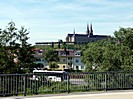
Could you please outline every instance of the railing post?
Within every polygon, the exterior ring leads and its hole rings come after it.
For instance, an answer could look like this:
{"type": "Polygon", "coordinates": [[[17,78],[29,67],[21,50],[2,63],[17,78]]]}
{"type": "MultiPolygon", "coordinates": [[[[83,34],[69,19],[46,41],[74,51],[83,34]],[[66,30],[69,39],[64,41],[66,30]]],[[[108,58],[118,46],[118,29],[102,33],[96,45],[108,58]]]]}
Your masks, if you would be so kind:
{"type": "Polygon", "coordinates": [[[70,82],[69,79],[70,81],[69,77],[69,73],[67,73],[67,90],[68,94],[70,91],[69,86],[70,82]]]}
{"type": "Polygon", "coordinates": [[[24,95],[25,97],[27,93],[27,89],[26,80],[26,77],[28,76],[24,75],[24,95]]]}
{"type": "Polygon", "coordinates": [[[105,72],[105,91],[107,91],[107,72],[105,72]]]}
{"type": "Polygon", "coordinates": [[[35,93],[33,94],[38,94],[38,82],[39,81],[35,80],[35,93]]]}

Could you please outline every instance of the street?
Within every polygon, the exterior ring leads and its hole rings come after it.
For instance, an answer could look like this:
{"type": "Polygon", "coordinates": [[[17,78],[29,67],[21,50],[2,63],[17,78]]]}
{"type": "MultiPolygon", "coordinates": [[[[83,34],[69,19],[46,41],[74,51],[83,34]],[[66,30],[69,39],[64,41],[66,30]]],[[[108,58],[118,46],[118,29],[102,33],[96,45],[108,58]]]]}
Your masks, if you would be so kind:
{"type": "Polygon", "coordinates": [[[81,93],[77,94],[79,93],[75,94],[74,93],[72,94],[64,94],[62,95],[63,94],[50,95],[36,96],[28,96],[24,97],[22,96],[18,97],[20,96],[14,97],[0,98],[1,99],[75,99],[73,98],[78,99],[133,99],[133,92],[132,90],[130,91],[118,91],[104,92],[98,92],[90,93],[92,92],[85,93],[81,93]]]}

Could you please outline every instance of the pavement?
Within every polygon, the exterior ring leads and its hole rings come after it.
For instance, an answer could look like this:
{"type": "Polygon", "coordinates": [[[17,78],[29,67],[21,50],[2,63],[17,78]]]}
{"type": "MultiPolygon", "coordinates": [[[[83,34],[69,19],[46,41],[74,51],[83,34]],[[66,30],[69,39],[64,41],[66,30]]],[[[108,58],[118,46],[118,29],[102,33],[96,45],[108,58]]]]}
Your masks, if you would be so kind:
{"type": "Polygon", "coordinates": [[[123,90],[125,91],[121,90],[123,91],[117,90],[119,91],[110,91],[104,92],[106,91],[100,92],[84,92],[76,93],[72,93],[66,94],[68,93],[60,94],[50,94],[42,95],[28,96],[24,96],[26,97],[22,96],[8,97],[0,97],[0,99],[133,99],[133,90],[123,90]]]}

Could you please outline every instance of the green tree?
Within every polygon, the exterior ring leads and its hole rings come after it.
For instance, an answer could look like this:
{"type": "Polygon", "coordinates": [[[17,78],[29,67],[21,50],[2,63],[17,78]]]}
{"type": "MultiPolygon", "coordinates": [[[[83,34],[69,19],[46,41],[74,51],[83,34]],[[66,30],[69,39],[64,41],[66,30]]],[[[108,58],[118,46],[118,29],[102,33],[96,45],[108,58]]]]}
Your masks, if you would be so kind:
{"type": "Polygon", "coordinates": [[[32,68],[33,65],[34,67],[34,63],[33,63],[35,60],[33,53],[34,54],[33,48],[34,50],[34,48],[35,47],[31,46],[32,45],[27,42],[29,38],[28,35],[29,34],[28,30],[23,27],[21,27],[21,28],[18,32],[18,38],[16,39],[18,39],[20,43],[18,44],[19,48],[19,52],[18,50],[17,54],[19,62],[19,66],[22,68],[32,68]]]}
{"type": "Polygon", "coordinates": [[[50,48],[46,49],[47,50],[43,53],[45,54],[43,55],[45,60],[49,63],[50,62],[54,62],[52,61],[58,62],[59,61],[58,54],[55,50],[49,47],[50,48]]]}
{"type": "Polygon", "coordinates": [[[133,49],[133,42],[132,44],[133,40],[133,28],[122,28],[122,26],[119,30],[114,32],[114,34],[116,38],[116,41],[117,39],[118,43],[122,43],[123,45],[127,46],[131,49],[133,49]]]}
{"type": "Polygon", "coordinates": [[[15,57],[16,59],[15,52],[16,52],[15,47],[15,43],[17,35],[16,32],[17,34],[17,28],[16,30],[15,23],[13,22],[9,22],[7,27],[5,28],[7,29],[2,30],[0,34],[1,44],[1,48],[3,49],[0,49],[5,51],[1,52],[1,60],[4,62],[4,66],[3,64],[0,64],[1,66],[2,69],[3,67],[2,73],[16,73],[17,71],[17,65],[14,61],[15,57]],[[4,61],[2,58],[2,57],[4,57],[4,61]],[[4,55],[2,54],[3,52],[4,54],[4,55]]]}
{"type": "Polygon", "coordinates": [[[55,70],[59,68],[58,64],[55,62],[50,62],[49,64],[49,68],[53,70],[55,70]]]}
{"type": "Polygon", "coordinates": [[[27,35],[30,33],[27,33],[27,28],[26,30],[23,26],[19,31],[16,27],[15,23],[11,21],[12,22],[9,22],[7,27],[4,30],[0,30],[0,40],[1,38],[0,45],[1,50],[0,57],[0,63],[1,73],[20,73],[21,71],[19,70],[19,66],[21,66],[21,64],[25,64],[29,66],[29,64],[32,64],[34,60],[33,59],[33,47],[29,44],[28,44],[27,40],[29,39],[27,35]],[[15,59],[19,61],[15,62],[15,59]]]}
{"type": "Polygon", "coordinates": [[[127,70],[133,70],[133,53],[131,45],[132,47],[131,41],[132,43],[132,36],[130,40],[129,40],[126,38],[130,36],[122,33],[128,33],[131,37],[132,31],[132,29],[128,29],[120,28],[120,29],[117,33],[115,30],[115,33],[116,37],[110,37],[107,39],[96,42],[90,43],[84,48],[83,47],[83,52],[82,61],[87,65],[86,67],[86,71],[115,71],[122,70],[120,71],[127,70]]]}
{"type": "Polygon", "coordinates": [[[48,62],[49,68],[53,69],[54,67],[54,69],[58,67],[57,63],[59,60],[58,54],[57,51],[56,51],[50,47],[46,49],[43,55],[44,59],[48,62]]]}

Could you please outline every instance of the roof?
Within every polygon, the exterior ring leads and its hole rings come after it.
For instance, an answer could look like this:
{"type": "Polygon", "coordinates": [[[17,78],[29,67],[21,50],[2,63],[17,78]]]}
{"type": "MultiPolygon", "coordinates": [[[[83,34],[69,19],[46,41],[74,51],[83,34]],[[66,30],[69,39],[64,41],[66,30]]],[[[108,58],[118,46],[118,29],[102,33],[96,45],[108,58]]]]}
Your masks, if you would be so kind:
{"type": "Polygon", "coordinates": [[[65,71],[53,71],[41,70],[33,70],[33,73],[65,73],[65,71]]]}
{"type": "Polygon", "coordinates": [[[89,36],[86,34],[75,34],[75,36],[89,36]]]}
{"type": "MultiPolygon", "coordinates": [[[[76,37],[77,36],[89,36],[86,34],[75,34],[76,37]]],[[[72,37],[74,34],[69,34],[66,36],[72,37]]]]}
{"type": "Polygon", "coordinates": [[[91,38],[102,37],[109,37],[106,35],[90,35],[89,37],[91,38]]]}
{"type": "MultiPolygon", "coordinates": [[[[78,37],[80,36],[81,38],[81,36],[84,37],[96,38],[97,37],[107,37],[107,35],[92,35],[88,36],[87,34],[75,34],[75,36],[78,37]]],[[[68,34],[69,37],[72,37],[74,34],[68,34]]]]}
{"type": "Polygon", "coordinates": [[[73,34],[69,34],[66,36],[71,37],[73,36],[73,34]]]}
{"type": "MultiPolygon", "coordinates": [[[[56,51],[64,51],[64,49],[56,49],[56,51]]],[[[74,49],[65,49],[68,51],[74,51],[74,49]]]]}

